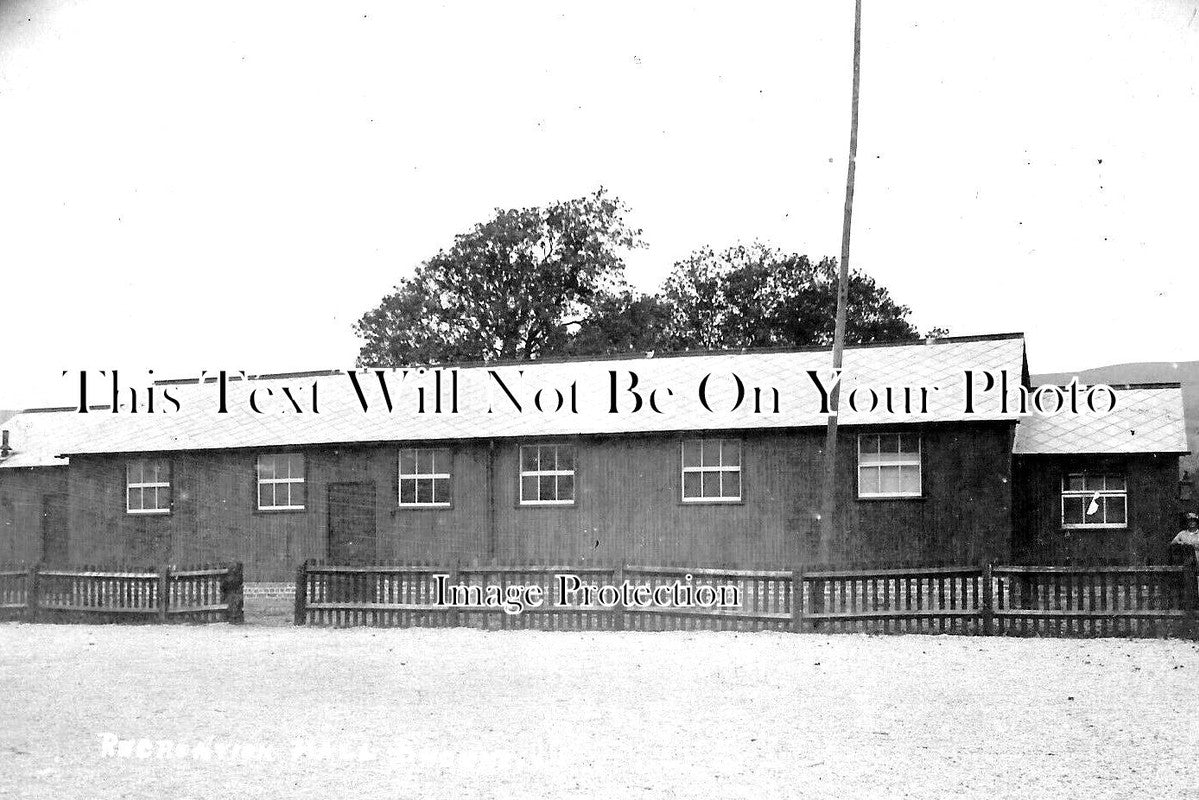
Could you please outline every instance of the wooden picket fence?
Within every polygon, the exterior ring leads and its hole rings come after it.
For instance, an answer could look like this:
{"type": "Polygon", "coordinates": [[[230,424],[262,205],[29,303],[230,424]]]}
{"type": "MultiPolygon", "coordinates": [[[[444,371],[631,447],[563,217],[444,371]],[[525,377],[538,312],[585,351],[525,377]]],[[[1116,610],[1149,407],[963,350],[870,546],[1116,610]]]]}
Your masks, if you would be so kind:
{"type": "Polygon", "coordinates": [[[297,568],[294,624],[332,626],[532,628],[546,630],[762,630],[839,632],[1083,636],[1193,636],[1196,630],[1196,572],[1189,566],[1116,567],[956,566],[791,570],[661,567],[629,565],[602,566],[526,565],[340,565],[309,561],[297,568]],[[653,593],[661,587],[713,585],[736,588],[737,607],[675,607],[604,601],[603,596],[567,605],[561,603],[562,575],[575,576],[580,583],[620,586],[624,581],[653,593]],[[510,587],[538,587],[545,602],[514,614],[470,596],[462,604],[439,604],[438,580],[451,587],[496,587],[502,597],[510,587]]]}
{"type": "Polygon", "coordinates": [[[895,633],[908,632],[973,634],[987,632],[987,567],[937,567],[814,570],[805,573],[801,602],[803,618],[809,629],[827,632],[872,632],[895,633]]]}
{"type": "Polygon", "coordinates": [[[1017,635],[1085,636],[1163,636],[1192,635],[1196,611],[1196,577],[1193,568],[1177,566],[1078,567],[994,566],[991,571],[994,577],[994,598],[992,614],[999,632],[1017,635]]]}
{"type": "Polygon", "coordinates": [[[243,622],[243,566],[239,563],[229,564],[206,564],[182,567],[164,565],[156,568],[129,566],[46,566],[0,565],[0,620],[17,620],[29,622],[120,622],[124,623],[221,622],[243,622]]]}

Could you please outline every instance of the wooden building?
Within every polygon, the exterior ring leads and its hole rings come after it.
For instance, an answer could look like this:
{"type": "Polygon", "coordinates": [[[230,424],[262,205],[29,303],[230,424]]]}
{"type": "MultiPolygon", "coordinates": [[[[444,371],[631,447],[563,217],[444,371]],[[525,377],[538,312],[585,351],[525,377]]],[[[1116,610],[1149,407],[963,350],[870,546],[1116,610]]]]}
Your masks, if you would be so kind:
{"type": "Polygon", "coordinates": [[[1023,563],[1165,563],[1169,541],[1181,526],[1179,495],[1179,456],[1186,453],[1185,428],[1182,424],[1181,393],[1178,384],[1144,384],[1118,387],[1119,408],[1105,416],[1033,416],[1020,422],[1014,446],[1014,515],[1012,558],[1023,563]]]}
{"type": "MultiPolygon", "coordinates": [[[[226,383],[166,382],[155,386],[176,398],[179,408],[133,414],[134,392],[112,409],[24,413],[6,423],[14,438],[0,473],[0,559],[65,558],[79,563],[241,560],[251,581],[286,581],[301,559],[549,562],[624,561],[697,565],[794,565],[815,560],[824,435],[827,350],[551,362],[385,373],[386,399],[377,375],[331,373],[264,377],[226,383]],[[68,536],[54,533],[62,516],[68,536]]],[[[1029,382],[1022,336],[1005,335],[850,348],[845,356],[836,497],[837,559],[855,562],[1020,560],[1052,563],[1083,559],[1160,561],[1175,530],[1177,459],[1185,449],[1180,393],[1176,385],[1120,389],[1111,414],[1020,414],[1019,395],[1029,382]]]]}
{"type": "Polygon", "coordinates": [[[68,549],[68,469],[65,460],[58,458],[55,449],[68,441],[71,420],[68,409],[24,412],[4,422],[0,431],[0,563],[32,563],[40,560],[56,563],[68,563],[70,556],[68,549]]]}

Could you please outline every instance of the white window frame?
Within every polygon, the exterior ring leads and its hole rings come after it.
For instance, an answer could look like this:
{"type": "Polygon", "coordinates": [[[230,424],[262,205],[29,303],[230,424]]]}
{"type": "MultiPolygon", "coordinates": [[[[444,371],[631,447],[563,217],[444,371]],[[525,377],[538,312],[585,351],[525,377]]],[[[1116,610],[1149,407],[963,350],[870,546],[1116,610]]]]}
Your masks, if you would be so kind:
{"type": "MultiPolygon", "coordinates": [[[[452,484],[452,467],[450,472],[421,472],[419,454],[423,452],[444,451],[453,464],[453,454],[451,448],[439,447],[408,447],[399,449],[397,459],[397,505],[402,508],[452,508],[453,489],[452,484]],[[405,480],[418,482],[428,480],[431,484],[430,496],[436,497],[436,482],[440,479],[446,479],[450,484],[450,499],[443,501],[435,500],[431,502],[404,502],[403,497],[403,485],[405,480]],[[403,472],[404,452],[413,453],[414,472],[403,472]]],[[[434,467],[436,469],[436,457],[433,457],[434,467]]]]}
{"type": "Polygon", "coordinates": [[[859,434],[857,438],[857,495],[859,499],[907,499],[923,497],[923,443],[921,434],[898,431],[859,434]],[[873,492],[863,490],[862,473],[864,469],[878,469],[884,467],[916,467],[918,479],[917,490],[911,491],[885,492],[881,491],[873,492]],[[890,453],[882,453],[881,441],[883,437],[901,437],[915,439],[917,446],[916,453],[898,452],[890,453]],[[872,438],[878,440],[879,449],[877,462],[862,464],[862,441],[872,438]]]}
{"type": "MultiPolygon", "coordinates": [[[[150,458],[141,458],[126,460],[126,514],[157,515],[170,514],[173,503],[173,493],[170,480],[172,465],[168,459],[150,458]],[[168,503],[166,508],[145,508],[133,509],[130,504],[132,490],[137,489],[143,490],[148,489],[167,489],[168,503]],[[163,481],[144,481],[146,466],[155,462],[165,465],[167,480],[163,481]],[[129,468],[134,463],[142,464],[141,471],[143,480],[139,482],[130,482],[129,468]]],[[[142,496],[144,502],[144,490],[142,496]]],[[[155,496],[157,502],[157,490],[155,496]]]]}
{"type": "MultiPolygon", "coordinates": [[[[1081,530],[1112,530],[1127,529],[1129,513],[1127,473],[1115,469],[1084,469],[1070,471],[1062,475],[1061,482],[1060,520],[1062,529],[1081,530]],[[1098,494],[1098,498],[1118,497],[1124,500],[1124,523],[1087,523],[1066,523],[1066,498],[1081,498],[1086,505],[1098,494]],[[1101,476],[1104,480],[1104,490],[1086,489],[1087,477],[1101,476]],[[1069,479],[1076,476],[1082,478],[1084,488],[1080,490],[1067,489],[1069,479]],[[1123,484],[1123,489],[1106,489],[1108,477],[1119,477],[1123,484]]],[[[1100,507],[1106,520],[1106,503],[1101,503],[1100,507]]],[[[1086,506],[1084,504],[1084,520],[1086,506]]]]}
{"type": "Polygon", "coordinates": [[[742,503],[744,477],[742,473],[742,464],[744,457],[744,449],[742,440],[733,438],[701,438],[684,439],[680,447],[681,484],[680,489],[680,500],[685,503],[742,503]],[[688,473],[700,473],[701,494],[703,473],[716,473],[720,476],[721,496],[699,496],[691,497],[686,494],[686,477],[688,473]],[[703,465],[703,454],[705,443],[718,442],[718,465],[703,465]],[[723,494],[725,474],[735,472],[738,476],[738,492],[736,496],[727,496],[723,494]],[[739,456],[737,465],[724,465],[724,447],[726,442],[736,442],[739,456]],[[690,466],[686,464],[685,454],[688,443],[699,444],[701,456],[699,465],[690,466]]]}
{"type": "MultiPolygon", "coordinates": [[[[578,494],[577,469],[578,450],[573,444],[547,443],[520,445],[518,455],[518,466],[519,476],[518,487],[519,505],[524,506],[570,506],[575,505],[578,494]],[[526,499],[524,495],[525,477],[535,477],[540,488],[540,478],[550,476],[559,477],[568,476],[572,478],[572,495],[569,500],[557,499],[548,500],[536,499],[526,499]],[[558,450],[568,448],[572,451],[574,468],[567,470],[540,468],[540,453],[538,461],[538,470],[525,470],[525,450],[540,449],[555,448],[554,464],[558,463],[558,450]]],[[[555,481],[555,490],[557,490],[557,481],[555,481]]]]}
{"type": "MultiPolygon", "coordinates": [[[[256,502],[258,511],[298,511],[306,509],[306,504],[273,505],[265,506],[261,504],[262,495],[261,488],[263,484],[306,484],[306,471],[307,467],[305,454],[297,452],[287,453],[262,453],[257,456],[256,463],[256,502]],[[300,477],[293,477],[279,478],[276,471],[276,476],[271,478],[262,478],[262,458],[288,459],[288,470],[290,474],[290,459],[299,457],[301,464],[300,477]]],[[[290,499],[291,493],[289,488],[288,496],[290,499]]],[[[307,497],[307,491],[305,491],[305,500],[307,497]]]]}

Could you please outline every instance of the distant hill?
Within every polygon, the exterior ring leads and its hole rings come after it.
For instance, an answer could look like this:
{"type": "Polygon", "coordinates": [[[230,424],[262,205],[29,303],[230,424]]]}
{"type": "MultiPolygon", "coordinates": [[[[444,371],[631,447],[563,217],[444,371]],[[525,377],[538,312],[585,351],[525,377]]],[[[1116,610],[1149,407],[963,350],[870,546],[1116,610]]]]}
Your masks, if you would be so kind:
{"type": "Polygon", "coordinates": [[[1132,383],[1175,382],[1181,383],[1188,438],[1191,455],[1183,458],[1183,468],[1195,475],[1199,467],[1199,395],[1199,361],[1184,362],[1150,362],[1119,364],[1083,370],[1075,373],[1053,373],[1032,376],[1033,385],[1048,383],[1060,384],[1069,382],[1072,377],[1077,376],[1080,382],[1113,384],[1132,383]]]}
{"type": "Polygon", "coordinates": [[[8,410],[0,410],[0,423],[2,423],[13,416],[19,412],[8,410]]]}

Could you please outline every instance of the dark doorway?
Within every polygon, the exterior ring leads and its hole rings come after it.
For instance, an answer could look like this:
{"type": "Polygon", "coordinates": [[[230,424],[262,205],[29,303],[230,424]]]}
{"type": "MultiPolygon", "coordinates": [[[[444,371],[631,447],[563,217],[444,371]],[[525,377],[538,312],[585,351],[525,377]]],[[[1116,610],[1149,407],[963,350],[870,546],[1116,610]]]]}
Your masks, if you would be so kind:
{"type": "Polygon", "coordinates": [[[48,564],[63,565],[67,564],[69,559],[67,512],[67,496],[62,493],[53,493],[42,496],[42,561],[48,564]]]}
{"type": "Polygon", "coordinates": [[[376,560],[376,527],[375,484],[371,482],[329,483],[328,492],[328,557],[334,563],[346,564],[355,563],[367,563],[376,560]]]}

